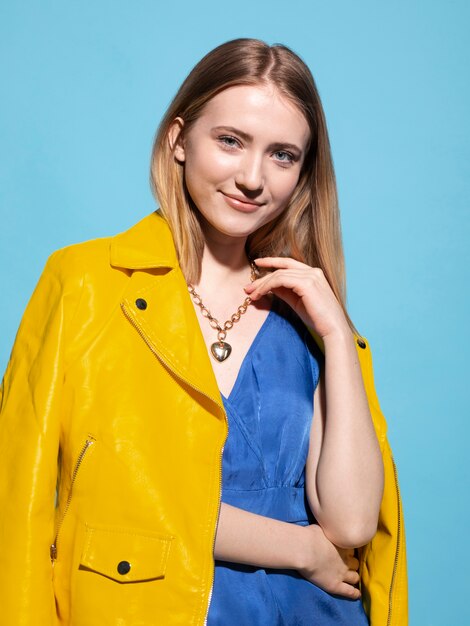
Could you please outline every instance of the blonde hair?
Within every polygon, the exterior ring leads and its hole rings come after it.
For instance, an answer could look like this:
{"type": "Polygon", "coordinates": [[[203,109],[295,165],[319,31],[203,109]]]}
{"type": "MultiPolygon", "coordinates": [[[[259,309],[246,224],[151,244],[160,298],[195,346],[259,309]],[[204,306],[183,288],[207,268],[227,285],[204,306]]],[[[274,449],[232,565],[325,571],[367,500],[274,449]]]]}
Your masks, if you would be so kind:
{"type": "Polygon", "coordinates": [[[187,76],[167,110],[159,126],[153,145],[151,161],[151,186],[162,213],[171,228],[181,269],[188,282],[198,282],[200,275],[204,240],[196,208],[184,184],[184,165],[176,160],[168,139],[169,129],[175,118],[179,116],[184,120],[184,130],[188,130],[201,114],[208,101],[221,91],[234,85],[273,85],[303,113],[310,128],[310,140],[296,188],[288,204],[282,213],[250,235],[246,243],[246,252],[249,259],[265,256],[288,256],[312,266],[321,268],[342,308],[352,331],[358,334],[346,310],[346,286],[344,258],[335,174],[324,112],[312,74],[301,58],[285,45],[275,44],[271,46],[257,39],[239,38],[220,45],[203,57],[187,76]]]}

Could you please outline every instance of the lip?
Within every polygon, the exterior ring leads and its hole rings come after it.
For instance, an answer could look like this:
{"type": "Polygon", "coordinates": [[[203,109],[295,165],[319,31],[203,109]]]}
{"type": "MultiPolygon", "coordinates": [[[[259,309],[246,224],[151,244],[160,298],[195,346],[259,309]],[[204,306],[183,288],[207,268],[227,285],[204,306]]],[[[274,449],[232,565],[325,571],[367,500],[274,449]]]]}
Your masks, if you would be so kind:
{"type": "Polygon", "coordinates": [[[243,198],[239,196],[228,194],[221,192],[224,197],[225,201],[233,208],[241,210],[247,212],[252,212],[256,210],[262,203],[254,201],[250,201],[243,198]]]}

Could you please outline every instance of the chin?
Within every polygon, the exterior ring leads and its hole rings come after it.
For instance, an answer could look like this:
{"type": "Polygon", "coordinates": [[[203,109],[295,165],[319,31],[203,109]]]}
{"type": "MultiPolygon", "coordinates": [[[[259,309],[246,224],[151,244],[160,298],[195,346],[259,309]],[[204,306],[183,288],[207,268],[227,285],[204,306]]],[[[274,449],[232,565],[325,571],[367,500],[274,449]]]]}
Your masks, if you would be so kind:
{"type": "Polygon", "coordinates": [[[247,215],[242,215],[224,216],[225,218],[221,220],[221,215],[217,216],[217,219],[213,219],[210,215],[204,215],[198,210],[202,229],[207,232],[214,231],[229,237],[240,238],[246,238],[264,224],[264,221],[260,221],[247,215]]]}
{"type": "Polygon", "coordinates": [[[254,232],[259,227],[247,227],[247,225],[243,225],[211,224],[211,230],[228,237],[237,238],[246,238],[254,232]]]}

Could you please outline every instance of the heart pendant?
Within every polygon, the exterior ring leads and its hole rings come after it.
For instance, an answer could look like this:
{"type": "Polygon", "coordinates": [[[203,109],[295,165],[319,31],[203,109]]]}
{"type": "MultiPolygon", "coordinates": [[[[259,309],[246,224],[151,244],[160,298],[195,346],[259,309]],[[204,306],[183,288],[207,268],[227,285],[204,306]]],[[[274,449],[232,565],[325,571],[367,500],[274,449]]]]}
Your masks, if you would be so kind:
{"type": "Polygon", "coordinates": [[[214,357],[217,361],[221,362],[228,358],[231,353],[232,349],[231,345],[225,342],[221,341],[222,342],[216,342],[211,345],[211,352],[214,357]]]}

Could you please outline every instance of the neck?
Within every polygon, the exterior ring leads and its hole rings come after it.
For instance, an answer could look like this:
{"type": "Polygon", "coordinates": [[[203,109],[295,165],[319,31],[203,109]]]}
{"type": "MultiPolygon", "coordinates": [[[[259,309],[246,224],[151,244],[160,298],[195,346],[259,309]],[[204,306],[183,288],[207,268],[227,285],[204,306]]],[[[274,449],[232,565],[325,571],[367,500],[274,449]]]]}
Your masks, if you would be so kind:
{"type": "Polygon", "coordinates": [[[249,261],[245,251],[246,237],[231,237],[212,229],[203,229],[205,241],[201,266],[201,276],[195,287],[200,286],[207,294],[221,291],[227,294],[231,291],[236,291],[237,295],[243,294],[243,285],[249,282],[251,269],[249,261]]]}
{"type": "Polygon", "coordinates": [[[201,278],[199,283],[210,284],[216,288],[228,281],[236,281],[239,277],[244,283],[248,282],[250,269],[249,261],[245,252],[244,242],[234,241],[230,244],[219,247],[206,242],[204,249],[201,267],[201,278]]]}

